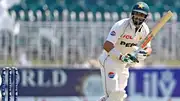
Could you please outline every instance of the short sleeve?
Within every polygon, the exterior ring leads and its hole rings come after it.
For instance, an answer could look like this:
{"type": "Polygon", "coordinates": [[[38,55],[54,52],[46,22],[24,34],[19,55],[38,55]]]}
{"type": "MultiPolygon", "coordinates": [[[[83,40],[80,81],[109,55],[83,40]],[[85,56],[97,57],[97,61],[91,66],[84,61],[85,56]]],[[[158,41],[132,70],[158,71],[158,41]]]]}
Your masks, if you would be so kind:
{"type": "Polygon", "coordinates": [[[114,24],[111,29],[106,40],[112,42],[114,45],[116,43],[118,39],[121,35],[123,30],[124,23],[123,19],[122,21],[120,21],[114,24]]]}

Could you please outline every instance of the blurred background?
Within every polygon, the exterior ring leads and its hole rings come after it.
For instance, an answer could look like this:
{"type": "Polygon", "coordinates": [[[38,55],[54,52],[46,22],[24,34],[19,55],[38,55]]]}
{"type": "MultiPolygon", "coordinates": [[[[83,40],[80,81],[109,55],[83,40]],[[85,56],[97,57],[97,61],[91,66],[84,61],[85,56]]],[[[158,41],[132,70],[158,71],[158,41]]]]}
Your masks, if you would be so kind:
{"type": "Polygon", "coordinates": [[[127,87],[127,91],[130,97],[129,97],[128,101],[140,101],[143,97],[145,101],[157,101],[180,101],[180,90],[180,79],[178,82],[178,76],[180,76],[180,22],[180,0],[0,0],[0,67],[11,66],[15,66],[20,68],[20,84],[19,89],[20,101],[97,101],[99,97],[103,95],[99,67],[98,58],[102,51],[102,47],[112,25],[117,21],[130,16],[131,9],[132,5],[139,1],[145,1],[150,7],[151,12],[150,12],[147,23],[151,29],[162,16],[170,9],[174,14],[171,20],[167,23],[153,40],[152,43],[153,52],[151,56],[146,59],[144,63],[139,64],[134,67],[141,67],[141,69],[134,68],[130,70],[130,77],[129,86],[127,87]]]}
{"type": "MultiPolygon", "coordinates": [[[[110,29],[115,22],[119,20],[124,18],[129,17],[131,10],[133,4],[141,0],[12,0],[1,0],[1,17],[0,21],[1,25],[0,30],[0,65],[9,65],[38,66],[45,66],[49,65],[54,66],[75,65],[79,65],[84,64],[88,66],[90,62],[90,64],[96,65],[96,61],[98,57],[102,51],[102,46],[108,34],[110,29]]],[[[180,29],[178,21],[180,21],[179,12],[180,14],[180,0],[144,0],[150,7],[151,12],[148,19],[148,24],[150,28],[158,21],[167,10],[172,10],[174,14],[173,18],[169,22],[158,34],[152,42],[153,52],[152,56],[148,58],[145,64],[148,65],[180,65],[180,46],[179,42],[180,38],[180,29]]]]}

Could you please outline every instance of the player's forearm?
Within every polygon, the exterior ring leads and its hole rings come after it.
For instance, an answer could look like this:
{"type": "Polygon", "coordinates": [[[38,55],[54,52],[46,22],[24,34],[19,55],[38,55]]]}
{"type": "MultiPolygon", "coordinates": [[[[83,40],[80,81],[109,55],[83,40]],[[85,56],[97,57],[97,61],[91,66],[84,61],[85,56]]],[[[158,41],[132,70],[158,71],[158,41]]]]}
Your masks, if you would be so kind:
{"type": "Polygon", "coordinates": [[[108,41],[105,42],[103,47],[106,52],[110,55],[110,57],[117,59],[120,59],[121,58],[121,54],[120,51],[116,50],[113,43],[112,43],[108,41]]]}
{"type": "Polygon", "coordinates": [[[106,50],[106,52],[110,52],[114,47],[113,43],[112,43],[108,41],[106,41],[103,46],[104,50],[106,50]]]}

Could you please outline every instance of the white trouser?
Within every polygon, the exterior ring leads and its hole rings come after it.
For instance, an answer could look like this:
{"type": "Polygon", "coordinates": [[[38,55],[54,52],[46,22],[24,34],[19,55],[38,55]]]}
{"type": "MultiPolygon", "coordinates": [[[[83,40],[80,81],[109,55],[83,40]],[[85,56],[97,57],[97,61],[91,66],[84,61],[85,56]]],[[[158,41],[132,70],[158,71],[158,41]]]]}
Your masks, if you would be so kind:
{"type": "Polygon", "coordinates": [[[103,60],[100,60],[101,66],[102,64],[101,73],[102,78],[105,94],[105,95],[107,98],[107,100],[105,101],[122,101],[126,96],[125,90],[124,90],[127,85],[128,80],[129,76],[129,69],[127,65],[128,64],[125,64],[119,61],[118,63],[118,61],[114,61],[109,57],[107,57],[107,58],[102,61],[103,60]]]}

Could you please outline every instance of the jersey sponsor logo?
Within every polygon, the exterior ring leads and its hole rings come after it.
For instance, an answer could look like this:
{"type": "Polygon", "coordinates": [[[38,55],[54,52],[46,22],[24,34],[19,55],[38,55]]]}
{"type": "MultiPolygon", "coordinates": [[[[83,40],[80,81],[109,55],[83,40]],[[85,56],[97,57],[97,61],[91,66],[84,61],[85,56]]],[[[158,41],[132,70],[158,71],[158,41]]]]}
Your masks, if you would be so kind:
{"type": "Polygon", "coordinates": [[[123,38],[128,39],[133,39],[131,35],[123,35],[123,38]]]}
{"type": "Polygon", "coordinates": [[[114,78],[115,77],[115,73],[113,72],[109,72],[108,74],[109,78],[114,78]]]}
{"type": "Polygon", "coordinates": [[[122,42],[121,40],[120,45],[125,45],[125,47],[129,47],[136,46],[138,45],[134,43],[127,43],[123,41],[122,42]]]}
{"type": "Polygon", "coordinates": [[[109,35],[115,36],[117,34],[115,33],[117,32],[113,31],[109,33],[111,34],[109,35]]]}

